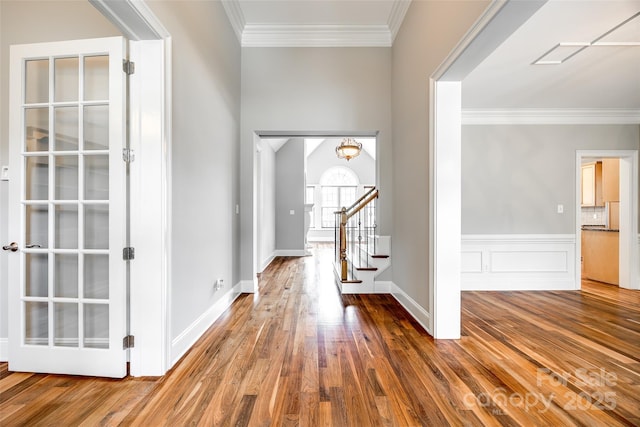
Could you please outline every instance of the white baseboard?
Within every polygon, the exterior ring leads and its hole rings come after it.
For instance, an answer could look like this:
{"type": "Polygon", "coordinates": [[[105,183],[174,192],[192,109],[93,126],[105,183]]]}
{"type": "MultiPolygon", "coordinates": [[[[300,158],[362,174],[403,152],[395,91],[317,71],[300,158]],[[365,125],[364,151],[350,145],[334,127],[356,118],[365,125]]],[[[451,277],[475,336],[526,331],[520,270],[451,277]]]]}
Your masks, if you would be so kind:
{"type": "Polygon", "coordinates": [[[171,356],[171,365],[169,369],[177,363],[183,356],[201,337],[204,333],[227,309],[241,293],[240,284],[231,289],[219,300],[205,312],[172,341],[171,356]]]}
{"type": "Polygon", "coordinates": [[[286,256],[297,257],[308,256],[309,252],[308,251],[304,249],[299,249],[301,250],[277,250],[274,252],[275,256],[286,256]]]}
{"type": "Polygon", "coordinates": [[[391,294],[409,313],[423,328],[428,333],[433,337],[433,332],[430,327],[430,313],[421,306],[400,288],[392,282],[390,282],[391,294]]]}
{"type": "Polygon", "coordinates": [[[275,258],[276,257],[275,253],[273,253],[263,261],[259,272],[263,272],[271,263],[275,258]]]}
{"type": "Polygon", "coordinates": [[[0,362],[7,362],[8,360],[8,338],[0,338],[0,362]]]}
{"type": "Polygon", "coordinates": [[[461,249],[461,290],[503,291],[524,290],[574,290],[580,288],[575,279],[576,245],[575,235],[463,235],[461,249]]]}
{"type": "Polygon", "coordinates": [[[375,281],[374,284],[374,293],[383,294],[391,294],[395,286],[393,282],[391,281],[375,281]]]}
{"type": "Polygon", "coordinates": [[[258,283],[257,278],[253,280],[244,280],[239,282],[233,289],[237,288],[240,293],[256,293],[258,290],[258,283]]]}

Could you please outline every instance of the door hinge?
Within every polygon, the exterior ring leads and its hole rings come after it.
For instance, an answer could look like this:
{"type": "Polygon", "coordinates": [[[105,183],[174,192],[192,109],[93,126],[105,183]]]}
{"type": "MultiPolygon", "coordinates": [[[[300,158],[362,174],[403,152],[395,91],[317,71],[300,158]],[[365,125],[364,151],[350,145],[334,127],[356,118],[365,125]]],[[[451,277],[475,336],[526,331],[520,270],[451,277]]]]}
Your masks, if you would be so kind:
{"type": "Polygon", "coordinates": [[[122,153],[123,161],[129,163],[133,162],[135,159],[135,154],[133,149],[127,148],[123,148],[122,153]]]}
{"type": "Polygon", "coordinates": [[[126,247],[124,248],[123,249],[123,260],[133,260],[135,257],[135,249],[132,247],[126,247]]]}
{"type": "Polygon", "coordinates": [[[131,61],[124,59],[123,60],[123,70],[127,75],[131,75],[134,74],[135,70],[135,63],[131,61]]]}
{"type": "Polygon", "coordinates": [[[123,338],[123,350],[131,348],[135,347],[134,346],[134,336],[132,335],[128,335],[123,338]]]}

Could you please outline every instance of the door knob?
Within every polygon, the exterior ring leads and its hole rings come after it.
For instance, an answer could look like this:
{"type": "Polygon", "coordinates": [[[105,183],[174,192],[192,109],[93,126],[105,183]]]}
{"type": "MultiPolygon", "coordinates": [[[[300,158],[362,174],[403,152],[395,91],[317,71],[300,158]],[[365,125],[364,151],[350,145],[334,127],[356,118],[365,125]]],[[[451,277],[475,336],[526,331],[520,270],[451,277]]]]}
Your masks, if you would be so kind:
{"type": "Polygon", "coordinates": [[[8,245],[2,247],[2,249],[6,251],[9,250],[13,252],[19,251],[18,250],[19,248],[17,243],[15,242],[13,242],[8,245]]]}

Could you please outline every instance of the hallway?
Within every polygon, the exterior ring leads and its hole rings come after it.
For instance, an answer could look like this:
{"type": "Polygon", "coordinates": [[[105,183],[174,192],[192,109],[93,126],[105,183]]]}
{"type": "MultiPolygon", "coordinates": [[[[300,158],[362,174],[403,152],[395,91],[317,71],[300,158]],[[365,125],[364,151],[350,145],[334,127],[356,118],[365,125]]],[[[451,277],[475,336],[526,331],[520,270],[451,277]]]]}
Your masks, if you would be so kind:
{"type": "Polygon", "coordinates": [[[0,422],[3,426],[34,425],[120,425],[347,426],[542,425],[639,425],[640,415],[640,293],[586,282],[582,291],[542,292],[463,292],[462,340],[434,342],[390,295],[338,295],[331,267],[333,253],[330,246],[318,245],[312,257],[276,259],[260,277],[260,294],[242,295],[165,377],[116,380],[7,372],[7,363],[0,364],[0,422]]]}

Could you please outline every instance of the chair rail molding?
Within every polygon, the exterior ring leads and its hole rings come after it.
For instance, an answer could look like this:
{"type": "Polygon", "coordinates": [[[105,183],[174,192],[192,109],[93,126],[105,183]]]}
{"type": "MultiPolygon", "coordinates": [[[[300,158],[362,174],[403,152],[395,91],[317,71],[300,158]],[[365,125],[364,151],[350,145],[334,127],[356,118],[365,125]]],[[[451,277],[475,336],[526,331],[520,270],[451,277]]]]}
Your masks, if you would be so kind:
{"type": "Polygon", "coordinates": [[[640,109],[605,109],[585,108],[563,109],[538,109],[534,108],[512,109],[484,109],[462,108],[462,125],[517,125],[540,124],[640,124],[640,109]]]}
{"type": "Polygon", "coordinates": [[[506,291],[525,290],[572,290],[579,289],[579,284],[575,280],[575,259],[576,237],[572,234],[534,234],[530,235],[462,235],[462,259],[461,264],[462,290],[506,291]]]}

